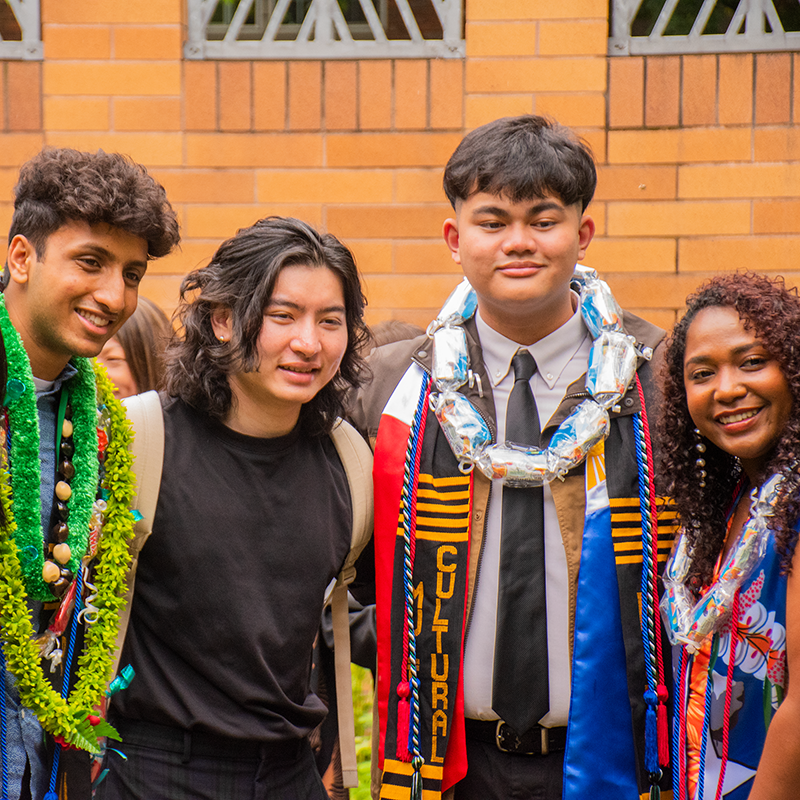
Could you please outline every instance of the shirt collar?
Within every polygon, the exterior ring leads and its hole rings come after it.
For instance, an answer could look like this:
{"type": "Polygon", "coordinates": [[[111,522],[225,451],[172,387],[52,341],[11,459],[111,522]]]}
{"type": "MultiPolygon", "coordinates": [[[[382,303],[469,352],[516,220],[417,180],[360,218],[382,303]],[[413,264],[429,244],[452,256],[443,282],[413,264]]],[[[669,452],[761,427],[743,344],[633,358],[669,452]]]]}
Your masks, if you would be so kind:
{"type": "Polygon", "coordinates": [[[60,390],[63,384],[73,378],[77,373],[77,369],[70,360],[54,381],[46,381],[33,376],[34,383],[37,396],[56,393],[60,390]]]}
{"type": "MultiPolygon", "coordinates": [[[[529,346],[522,348],[528,350],[535,359],[538,373],[549,389],[553,389],[563,371],[574,356],[589,333],[583,321],[580,311],[576,310],[567,322],[544,338],[529,346]]],[[[518,350],[523,346],[494,330],[485,322],[477,310],[475,320],[481,343],[485,365],[492,384],[495,387],[505,378],[511,368],[511,361],[518,350]]]]}

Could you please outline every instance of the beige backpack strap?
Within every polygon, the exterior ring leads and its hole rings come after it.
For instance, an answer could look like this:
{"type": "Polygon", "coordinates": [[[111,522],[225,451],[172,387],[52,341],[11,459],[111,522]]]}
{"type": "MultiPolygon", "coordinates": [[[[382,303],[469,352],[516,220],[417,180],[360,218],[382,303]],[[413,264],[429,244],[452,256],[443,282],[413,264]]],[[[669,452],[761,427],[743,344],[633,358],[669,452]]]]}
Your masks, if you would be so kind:
{"type": "Polygon", "coordinates": [[[339,420],[332,431],[331,436],[346,472],[350,492],[353,521],[350,550],[335,585],[331,600],[334,641],[334,653],[340,749],[344,787],[357,787],[358,783],[350,660],[349,605],[347,587],[355,578],[355,563],[372,535],[373,513],[372,453],[368,445],[356,430],[344,420],[339,420]]]}
{"type": "Polygon", "coordinates": [[[131,508],[141,515],[134,527],[134,536],[129,545],[132,559],[126,578],[127,591],[125,597],[125,604],[121,610],[112,677],[117,673],[130,616],[139,553],[151,532],[160,487],[164,453],[164,430],[163,413],[158,392],[150,391],[123,400],[127,416],[132,425],[134,435],[130,450],[134,457],[133,470],[135,477],[135,494],[131,508]]]}

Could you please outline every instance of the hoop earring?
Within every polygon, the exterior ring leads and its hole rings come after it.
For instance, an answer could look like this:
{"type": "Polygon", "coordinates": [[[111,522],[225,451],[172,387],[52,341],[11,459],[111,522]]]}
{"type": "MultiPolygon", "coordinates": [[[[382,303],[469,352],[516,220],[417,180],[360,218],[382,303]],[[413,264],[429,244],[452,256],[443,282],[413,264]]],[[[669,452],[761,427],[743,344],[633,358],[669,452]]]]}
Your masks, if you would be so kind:
{"type": "Polygon", "coordinates": [[[698,454],[695,464],[698,478],[698,485],[702,488],[706,487],[706,480],[707,475],[705,458],[703,457],[706,452],[707,448],[705,444],[698,428],[694,428],[694,432],[696,439],[694,447],[698,454]]]}

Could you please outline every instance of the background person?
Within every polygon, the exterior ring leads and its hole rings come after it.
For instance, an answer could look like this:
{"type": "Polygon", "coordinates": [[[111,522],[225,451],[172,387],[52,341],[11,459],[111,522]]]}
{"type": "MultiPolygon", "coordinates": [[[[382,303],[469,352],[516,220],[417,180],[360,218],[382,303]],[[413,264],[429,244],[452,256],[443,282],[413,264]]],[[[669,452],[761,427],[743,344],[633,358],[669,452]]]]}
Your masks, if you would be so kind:
{"type": "Polygon", "coordinates": [[[800,589],[792,565],[800,513],[800,471],[797,466],[800,438],[800,299],[779,280],[753,274],[728,274],[713,278],[687,299],[687,313],[674,329],[667,345],[663,417],[660,425],[664,475],[670,476],[683,537],[679,564],[673,553],[666,590],[686,616],[683,625],[672,615],[673,631],[692,647],[678,646],[674,662],[678,671],[673,726],[680,731],[679,751],[675,754],[675,797],[688,789],[690,798],[713,797],[724,774],[723,797],[732,800],[794,797],[800,774],[800,693],[789,678],[800,673],[800,589]],[[763,524],[764,549],[747,565],[742,529],[763,524]],[[781,480],[780,489],[768,496],[766,505],[752,509],[753,498],[777,475],[781,480]],[[720,617],[702,612],[703,602],[715,597],[720,617]],[[729,563],[744,571],[739,585],[730,581],[729,563]],[[693,622],[703,630],[699,635],[688,631],[693,622]]]}
{"type": "Polygon", "coordinates": [[[141,297],[134,313],[116,334],[107,341],[97,358],[104,367],[115,388],[114,395],[119,399],[151,390],[160,390],[164,375],[164,352],[172,330],[169,320],[162,310],[151,300],[141,297]]]}

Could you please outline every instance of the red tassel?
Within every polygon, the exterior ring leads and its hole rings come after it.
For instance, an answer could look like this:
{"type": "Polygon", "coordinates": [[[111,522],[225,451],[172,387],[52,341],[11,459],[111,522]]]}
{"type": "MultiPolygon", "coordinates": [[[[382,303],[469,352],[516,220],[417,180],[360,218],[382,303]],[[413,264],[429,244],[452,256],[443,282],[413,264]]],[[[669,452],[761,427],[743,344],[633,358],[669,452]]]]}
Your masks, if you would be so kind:
{"type": "Polygon", "coordinates": [[[667,711],[665,703],[668,698],[668,690],[664,685],[660,685],[657,690],[659,701],[657,709],[658,743],[659,762],[662,767],[667,767],[670,763],[670,741],[667,715],[667,711]]]}
{"type": "Polygon", "coordinates": [[[411,762],[411,755],[408,749],[408,745],[410,724],[410,704],[408,699],[410,695],[410,684],[406,681],[402,681],[397,688],[397,693],[399,698],[397,706],[397,733],[396,756],[398,760],[407,763],[411,762]]]}

